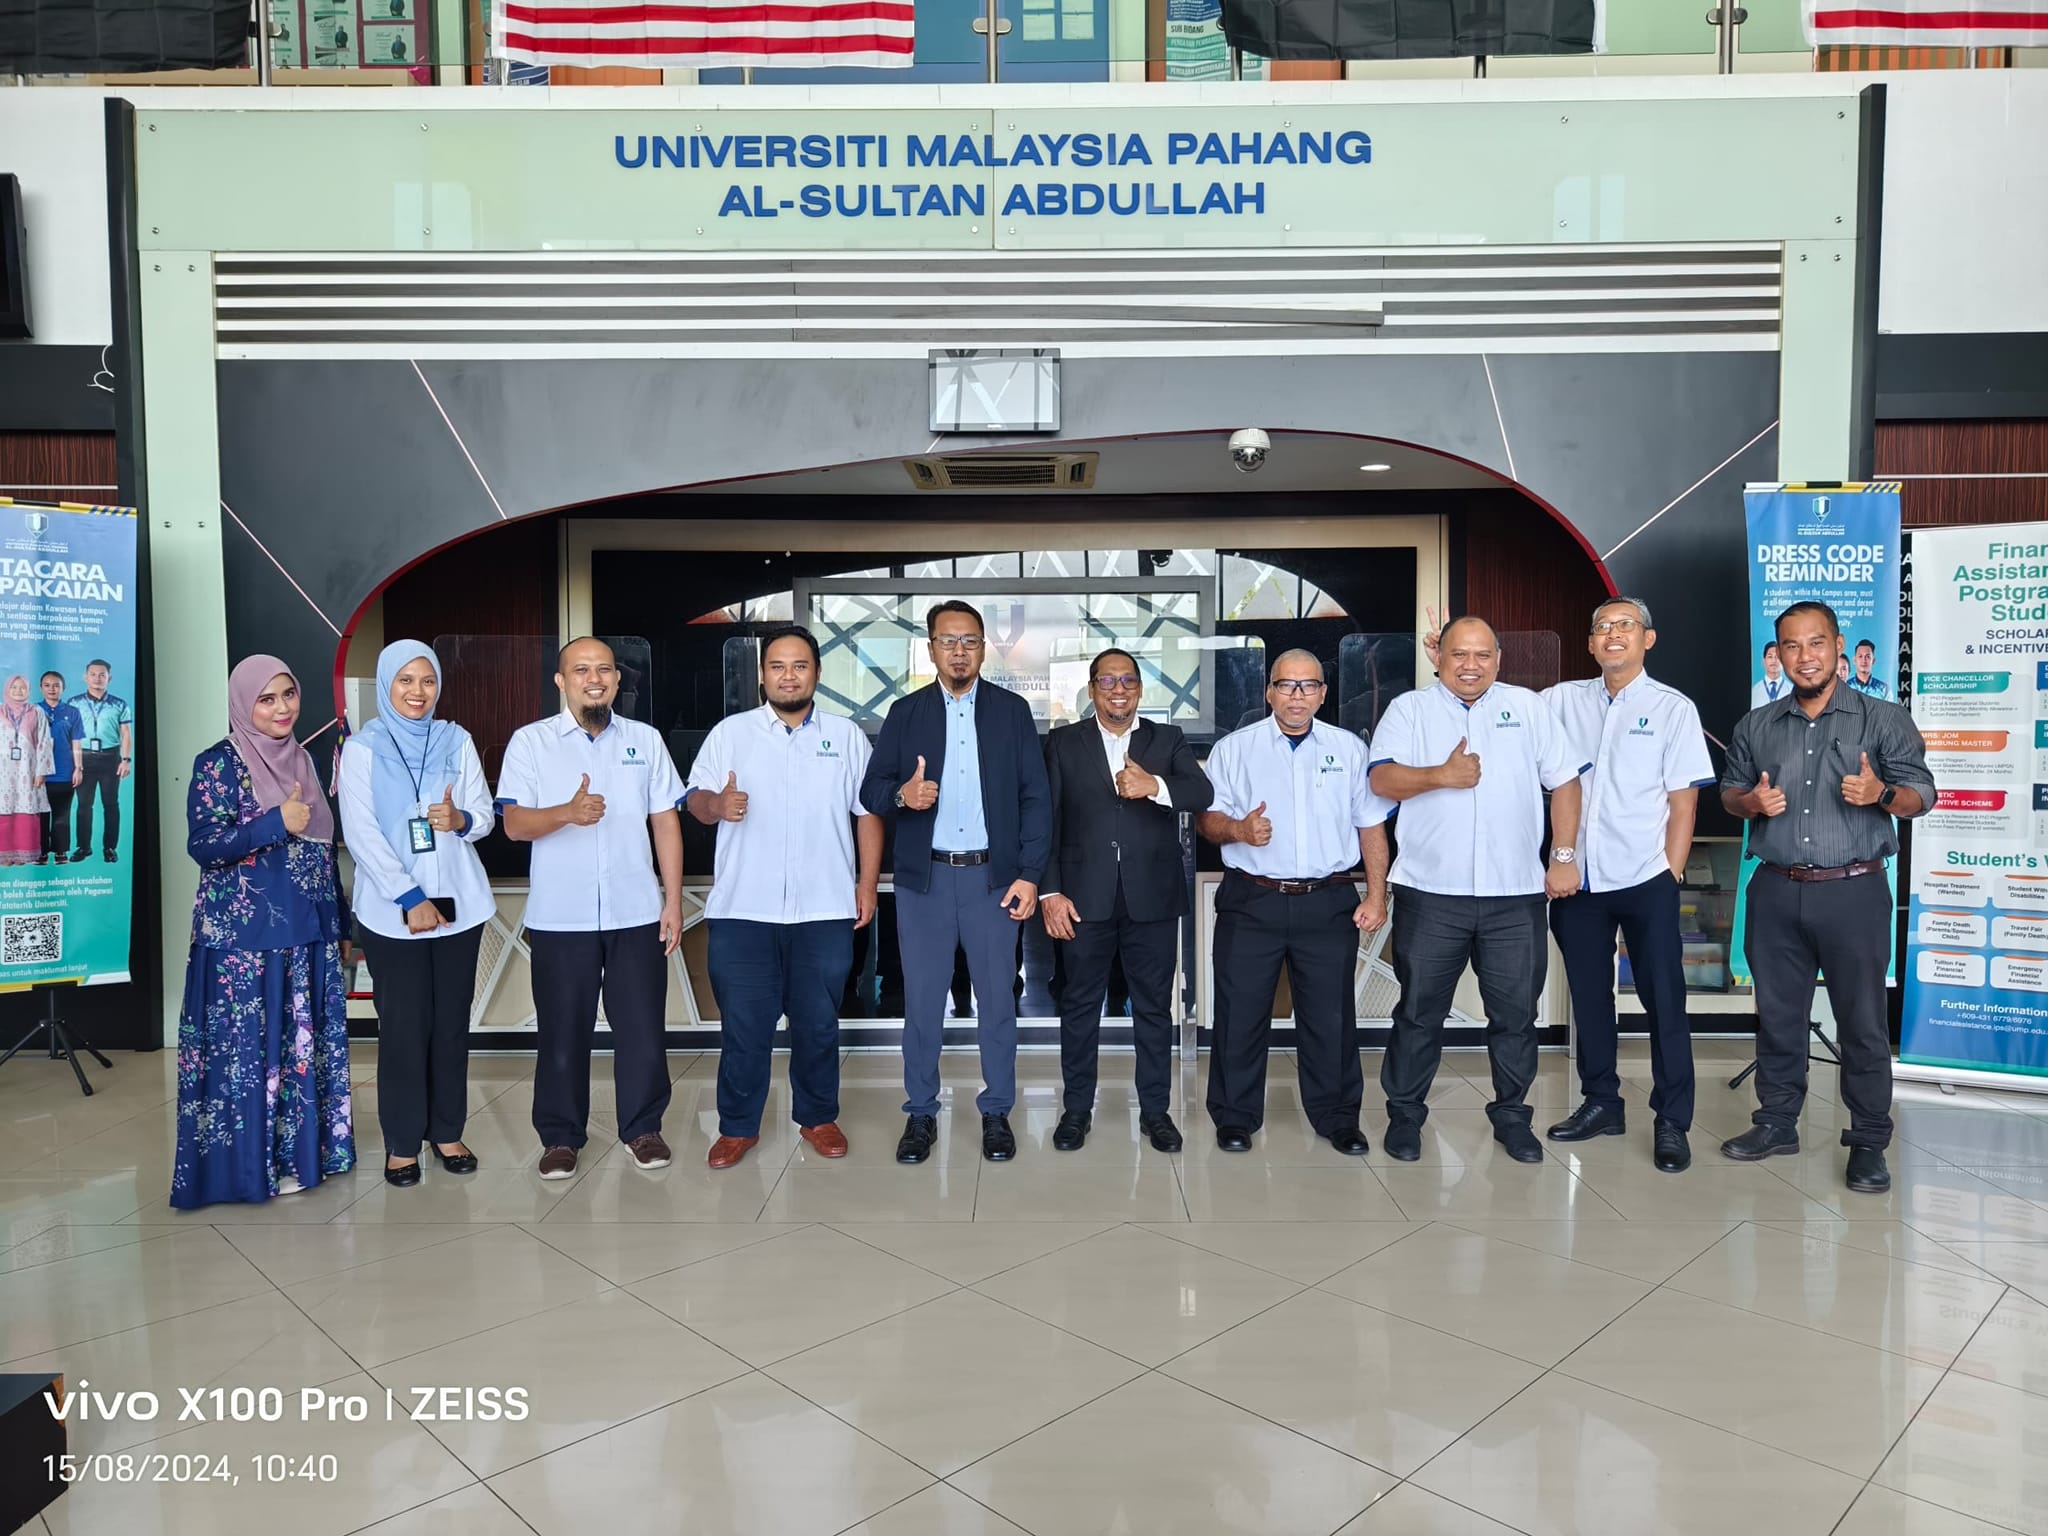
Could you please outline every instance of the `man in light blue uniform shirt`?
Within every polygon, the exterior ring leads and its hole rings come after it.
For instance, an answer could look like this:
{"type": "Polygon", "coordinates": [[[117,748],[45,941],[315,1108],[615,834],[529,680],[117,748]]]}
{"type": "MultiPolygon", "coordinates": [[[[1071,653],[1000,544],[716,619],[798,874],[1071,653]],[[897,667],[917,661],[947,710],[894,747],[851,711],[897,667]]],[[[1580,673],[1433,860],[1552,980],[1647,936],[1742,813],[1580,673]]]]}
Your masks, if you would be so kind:
{"type": "Polygon", "coordinates": [[[1553,712],[1535,692],[1499,682],[1499,637],[1485,620],[1467,616],[1446,627],[1439,641],[1439,684],[1395,697],[1381,721],[1370,750],[1372,790],[1402,804],[1394,826],[1397,854],[1392,870],[1395,967],[1401,990],[1381,1071],[1390,1120],[1385,1150],[1398,1161],[1419,1161],[1427,1100],[1442,1054],[1442,1028],[1468,963],[1475,972],[1485,1008],[1495,1098],[1487,1106],[1496,1139],[1516,1162],[1542,1161],[1526,1098],[1537,1068],[1536,1012],[1548,965],[1545,898],[1561,899],[1579,888],[1576,848],[1584,760],[1574,756],[1553,712]],[[1545,790],[1550,791],[1553,849],[1548,872],[1541,855],[1545,790]]]}
{"type": "Polygon", "coordinates": [[[1360,934],[1377,931],[1386,922],[1388,845],[1384,823],[1392,807],[1369,787],[1366,744],[1355,733],[1316,719],[1327,693],[1320,660],[1306,650],[1289,650],[1273,662],[1266,698],[1273,714],[1218,741],[1207,764],[1216,799],[1196,820],[1202,837],[1221,846],[1226,875],[1216,894],[1213,948],[1214,1028],[1206,1101],[1221,1151],[1243,1153],[1263,1122],[1270,1024],[1280,968],[1287,967],[1295,1016],[1295,1042],[1302,1108],[1317,1134],[1345,1156],[1364,1156],[1370,1148],[1359,1122],[1364,1087],[1356,1030],[1355,976],[1360,934]]]}
{"type": "Polygon", "coordinates": [[[686,807],[697,822],[718,827],[714,882],[706,907],[710,979],[719,1008],[721,1035],[717,1093],[720,1131],[706,1159],[712,1170],[734,1167],[759,1140],[777,1025],[788,1019],[792,1110],[804,1142],[820,1158],[843,1158],[849,1149],[839,1125],[839,1004],[853,960],[853,934],[876,914],[882,822],[859,803],[858,792],[871,754],[868,740],[851,720],[815,706],[821,655],[810,631],[790,625],[763,638],[760,674],[765,703],[713,727],[692,765],[686,807]]]}
{"type": "Polygon", "coordinates": [[[1583,1103],[1546,1133],[1550,1140],[1570,1142],[1626,1133],[1618,1071],[1618,1028],[1614,991],[1617,930],[1626,942],[1633,984],[1649,1025],[1653,1079],[1654,1161],[1660,1171],[1680,1172],[1691,1163],[1687,1138],[1694,1106],[1694,1074],[1680,932],[1679,891],[1692,839],[1699,786],[1716,782],[1696,708],[1687,697],[1653,680],[1644,669],[1646,654],[1657,642],[1647,606],[1639,599],[1617,596],[1594,611],[1587,645],[1603,676],[1557,684],[1545,692],[1577,757],[1589,760],[1578,860],[1584,874],[1580,894],[1551,904],[1550,917],[1571,988],[1583,1103]]]}

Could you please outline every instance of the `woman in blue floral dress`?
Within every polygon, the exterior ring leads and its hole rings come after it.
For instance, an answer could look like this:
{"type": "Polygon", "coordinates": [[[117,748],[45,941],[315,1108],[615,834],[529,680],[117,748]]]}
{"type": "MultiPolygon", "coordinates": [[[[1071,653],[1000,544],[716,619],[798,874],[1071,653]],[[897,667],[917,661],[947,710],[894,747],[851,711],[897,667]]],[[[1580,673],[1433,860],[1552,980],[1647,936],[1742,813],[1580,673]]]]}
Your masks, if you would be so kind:
{"type": "Polygon", "coordinates": [[[196,758],[188,799],[188,850],[202,870],[178,1037],[178,1145],[170,1204],[184,1210],[221,1202],[256,1202],[316,1185],[354,1165],[344,990],[339,950],[342,931],[333,847],[333,821],[310,758],[293,734],[301,702],[296,678],[274,655],[244,659],[230,675],[230,734],[196,758]]]}

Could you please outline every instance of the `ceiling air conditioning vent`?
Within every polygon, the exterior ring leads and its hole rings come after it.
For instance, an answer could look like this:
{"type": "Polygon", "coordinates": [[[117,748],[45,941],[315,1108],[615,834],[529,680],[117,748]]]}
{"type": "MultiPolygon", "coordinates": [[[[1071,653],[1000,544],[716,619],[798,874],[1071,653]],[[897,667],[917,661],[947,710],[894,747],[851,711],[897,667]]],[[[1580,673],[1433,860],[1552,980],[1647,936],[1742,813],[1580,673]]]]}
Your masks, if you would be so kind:
{"type": "Polygon", "coordinates": [[[1064,454],[974,454],[906,459],[904,465],[917,490],[1017,490],[1055,492],[1093,489],[1099,455],[1092,452],[1064,454]]]}

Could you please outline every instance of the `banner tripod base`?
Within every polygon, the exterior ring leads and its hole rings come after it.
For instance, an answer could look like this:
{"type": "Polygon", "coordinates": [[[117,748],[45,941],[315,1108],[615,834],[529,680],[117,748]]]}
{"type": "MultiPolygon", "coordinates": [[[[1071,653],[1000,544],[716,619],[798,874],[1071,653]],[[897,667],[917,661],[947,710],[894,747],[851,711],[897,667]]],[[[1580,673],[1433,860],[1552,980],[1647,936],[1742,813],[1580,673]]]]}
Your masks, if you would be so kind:
{"type": "MultiPolygon", "coordinates": [[[[1809,1062],[1818,1061],[1830,1062],[1838,1068],[1844,1064],[1833,1043],[1824,1032],[1820,1023],[1809,1020],[1809,1029],[1813,1038],[1820,1043],[1822,1055],[1809,1050],[1807,1058],[1809,1062]]],[[[1728,1087],[1732,1090],[1738,1088],[1757,1070],[1757,1061],[1753,1060],[1728,1082],[1728,1087]]]]}
{"type": "Polygon", "coordinates": [[[56,987],[41,988],[46,998],[46,1010],[42,1018],[0,1058],[0,1067],[4,1065],[41,1034],[48,1034],[47,1057],[52,1060],[63,1059],[69,1062],[83,1095],[91,1096],[95,1093],[77,1057],[78,1050],[82,1049],[98,1061],[103,1068],[111,1069],[114,1064],[80,1033],[72,1031],[59,1012],[56,987]]]}

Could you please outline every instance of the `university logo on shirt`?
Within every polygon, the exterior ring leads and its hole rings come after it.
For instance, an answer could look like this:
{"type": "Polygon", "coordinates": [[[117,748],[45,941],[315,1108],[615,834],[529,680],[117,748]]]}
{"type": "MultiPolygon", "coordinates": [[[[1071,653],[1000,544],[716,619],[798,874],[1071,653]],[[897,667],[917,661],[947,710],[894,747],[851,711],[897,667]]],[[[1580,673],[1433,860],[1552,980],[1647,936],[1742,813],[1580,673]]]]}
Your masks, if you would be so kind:
{"type": "Polygon", "coordinates": [[[649,766],[648,760],[638,758],[636,747],[629,745],[625,747],[625,755],[622,761],[622,766],[649,766]]]}
{"type": "Polygon", "coordinates": [[[821,739],[816,755],[821,758],[837,758],[839,754],[830,739],[821,739]]]}
{"type": "Polygon", "coordinates": [[[1521,728],[1523,723],[1515,719],[1510,709],[1503,709],[1500,713],[1500,721],[1495,729],[1510,728],[1521,728]]]}
{"type": "Polygon", "coordinates": [[[1649,722],[1648,717],[1639,717],[1635,727],[1629,731],[1629,735],[1654,738],[1656,734],[1654,730],[1649,728],[1649,722]]]}
{"type": "Polygon", "coordinates": [[[1318,770],[1319,774],[1341,773],[1345,771],[1343,765],[1338,762],[1334,754],[1324,754],[1318,770]]]}

